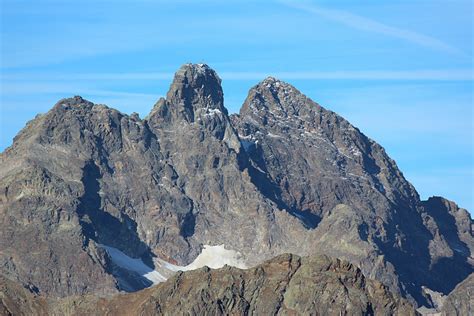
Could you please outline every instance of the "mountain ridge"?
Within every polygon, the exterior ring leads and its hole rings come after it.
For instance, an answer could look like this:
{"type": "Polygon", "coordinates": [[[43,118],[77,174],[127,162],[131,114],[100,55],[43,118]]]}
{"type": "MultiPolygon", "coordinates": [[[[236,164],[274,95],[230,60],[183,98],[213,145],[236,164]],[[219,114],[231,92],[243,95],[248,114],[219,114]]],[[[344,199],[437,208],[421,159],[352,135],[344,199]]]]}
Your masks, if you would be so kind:
{"type": "Polygon", "coordinates": [[[119,315],[142,314],[152,315],[159,314],[170,314],[205,313],[221,315],[228,314],[248,315],[257,314],[288,315],[314,313],[337,315],[341,313],[391,315],[418,315],[413,307],[405,300],[391,293],[379,282],[365,278],[359,269],[347,262],[322,256],[308,257],[300,257],[288,254],[283,254],[261,264],[254,268],[243,270],[228,266],[215,270],[204,267],[195,271],[179,272],[167,281],[151,288],[132,293],[100,298],[91,295],[50,300],[40,296],[33,296],[16,284],[6,279],[5,285],[0,288],[0,313],[4,309],[15,314],[30,313],[41,315],[99,315],[110,314],[119,315]]]}
{"type": "Polygon", "coordinates": [[[59,101],[52,110],[29,122],[0,157],[0,209],[2,230],[0,264],[3,273],[24,283],[31,283],[43,292],[55,295],[65,295],[116,291],[125,272],[116,267],[99,244],[114,247],[153,266],[158,258],[186,265],[198,255],[204,245],[225,245],[230,249],[239,251],[252,266],[286,251],[301,255],[326,254],[356,263],[368,277],[377,279],[394,291],[421,305],[429,304],[421,286],[447,294],[472,271],[472,220],[468,213],[447,200],[435,199],[421,202],[417,193],[382,147],[367,137],[340,116],[323,108],[290,85],[273,78],[267,78],[252,88],[239,114],[227,115],[219,76],[206,65],[185,64],[177,73],[165,98],[161,98],[144,119],[75,97],[59,101]],[[16,247],[37,239],[45,253],[30,251],[30,245],[16,247]],[[78,255],[82,256],[81,265],[90,267],[85,277],[78,264],[67,259],[78,255]],[[44,263],[39,272],[32,269],[38,261],[44,263]],[[455,267],[456,275],[445,273],[455,267]]]}

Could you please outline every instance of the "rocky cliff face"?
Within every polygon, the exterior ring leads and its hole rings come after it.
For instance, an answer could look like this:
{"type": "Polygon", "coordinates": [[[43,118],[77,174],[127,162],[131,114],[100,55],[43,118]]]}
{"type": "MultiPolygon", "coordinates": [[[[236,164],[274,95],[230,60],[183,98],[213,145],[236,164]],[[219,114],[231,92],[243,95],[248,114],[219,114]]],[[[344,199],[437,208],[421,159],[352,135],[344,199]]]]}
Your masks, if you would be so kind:
{"type": "Polygon", "coordinates": [[[186,64],[177,72],[166,98],[160,99],[145,120],[134,114],[126,115],[102,105],[93,104],[79,97],[61,100],[49,112],[34,119],[16,137],[13,145],[0,155],[0,267],[2,274],[41,293],[57,296],[91,293],[109,294],[119,289],[131,291],[149,286],[150,282],[132,271],[125,271],[115,264],[103,246],[113,247],[133,258],[140,258],[152,268],[159,259],[182,265],[190,263],[200,252],[204,245],[221,245],[241,253],[249,266],[286,252],[302,255],[322,253],[346,259],[359,266],[368,277],[377,279],[394,291],[419,304],[430,305],[429,300],[423,295],[422,286],[447,294],[472,271],[474,243],[471,219],[467,211],[440,197],[421,202],[416,191],[381,147],[338,115],[319,106],[290,85],[270,77],[252,88],[239,114],[229,116],[225,107],[219,76],[206,65],[186,64]]]}
{"type": "MultiPolygon", "coordinates": [[[[402,282],[401,291],[414,293],[416,288],[424,285],[445,293],[472,271],[472,221],[465,210],[461,210],[453,203],[441,198],[433,198],[425,202],[420,202],[418,194],[411,184],[405,179],[393,160],[389,158],[382,147],[367,137],[343,118],[313,102],[290,85],[273,78],[268,78],[251,89],[239,115],[231,117],[240,137],[246,144],[246,150],[250,158],[253,181],[267,197],[299,219],[309,231],[314,230],[314,241],[311,245],[324,253],[358,262],[369,276],[381,278],[395,289],[402,282]],[[454,266],[461,272],[459,281],[453,281],[446,271],[454,266]],[[395,270],[391,277],[380,270],[395,270]]],[[[417,294],[416,300],[424,299],[417,294]]]]}
{"type": "Polygon", "coordinates": [[[350,263],[322,256],[300,258],[289,254],[279,256],[252,269],[242,270],[227,266],[218,270],[206,268],[187,272],[180,272],[166,282],[152,288],[125,295],[116,295],[110,298],[102,299],[92,296],[74,297],[48,301],[41,297],[35,296],[8,280],[0,290],[0,306],[5,314],[67,315],[180,315],[195,314],[218,315],[306,315],[310,314],[327,315],[416,315],[415,309],[407,301],[392,293],[379,282],[365,278],[360,270],[350,263]]]}
{"type": "Polygon", "coordinates": [[[441,310],[442,315],[472,315],[474,312],[474,274],[472,274],[462,282],[456,286],[456,288],[449,294],[445,300],[441,310]]]}

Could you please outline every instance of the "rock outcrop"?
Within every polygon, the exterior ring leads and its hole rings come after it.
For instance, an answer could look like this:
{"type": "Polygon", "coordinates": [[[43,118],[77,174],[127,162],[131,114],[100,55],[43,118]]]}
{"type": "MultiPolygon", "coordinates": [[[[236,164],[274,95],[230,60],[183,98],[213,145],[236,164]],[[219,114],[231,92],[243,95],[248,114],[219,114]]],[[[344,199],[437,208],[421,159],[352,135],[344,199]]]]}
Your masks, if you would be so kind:
{"type": "Polygon", "coordinates": [[[414,307],[407,301],[392,293],[378,281],[366,279],[360,270],[348,262],[321,256],[301,258],[297,256],[284,254],[251,269],[243,270],[227,266],[217,270],[212,270],[206,267],[194,271],[180,272],[166,282],[154,287],[130,294],[119,294],[109,298],[99,298],[92,296],[74,297],[47,301],[41,297],[36,297],[10,282],[0,289],[0,306],[4,314],[69,315],[186,315],[190,314],[217,315],[307,315],[311,314],[324,315],[416,315],[414,307]]]}
{"type": "Polygon", "coordinates": [[[464,315],[470,315],[474,314],[474,274],[472,274],[462,282],[456,286],[456,287],[446,298],[442,307],[441,311],[442,315],[455,315],[459,316],[464,315]]]}

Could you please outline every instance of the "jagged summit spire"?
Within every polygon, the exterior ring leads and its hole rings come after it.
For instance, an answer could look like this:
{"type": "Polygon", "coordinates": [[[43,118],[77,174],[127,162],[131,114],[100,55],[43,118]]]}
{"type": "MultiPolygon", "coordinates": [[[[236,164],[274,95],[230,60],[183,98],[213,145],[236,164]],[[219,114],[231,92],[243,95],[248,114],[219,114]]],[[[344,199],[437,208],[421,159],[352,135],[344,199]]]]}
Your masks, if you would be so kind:
{"type": "Polygon", "coordinates": [[[205,105],[214,108],[223,105],[223,94],[221,84],[221,80],[215,71],[205,64],[192,64],[188,63],[183,65],[175,74],[172,84],[167,94],[167,100],[173,103],[189,102],[193,103],[196,98],[203,98],[208,100],[205,105]]]}
{"type": "Polygon", "coordinates": [[[227,111],[224,106],[223,93],[221,85],[221,80],[215,71],[205,64],[193,64],[189,63],[183,65],[175,74],[174,78],[166,97],[166,102],[172,109],[184,114],[187,121],[194,121],[194,117],[196,110],[206,109],[211,110],[215,109],[227,113],[227,111]]]}
{"type": "Polygon", "coordinates": [[[175,74],[175,80],[179,78],[187,77],[188,75],[192,75],[195,80],[199,78],[199,77],[204,78],[213,78],[219,82],[220,85],[221,80],[213,69],[206,64],[200,63],[196,64],[190,63],[186,63],[181,66],[175,74]]]}
{"type": "Polygon", "coordinates": [[[219,85],[221,84],[221,80],[215,71],[206,64],[196,64],[188,63],[181,66],[175,74],[172,86],[173,84],[181,84],[185,83],[192,86],[196,86],[201,85],[207,83],[213,83],[219,85]]]}

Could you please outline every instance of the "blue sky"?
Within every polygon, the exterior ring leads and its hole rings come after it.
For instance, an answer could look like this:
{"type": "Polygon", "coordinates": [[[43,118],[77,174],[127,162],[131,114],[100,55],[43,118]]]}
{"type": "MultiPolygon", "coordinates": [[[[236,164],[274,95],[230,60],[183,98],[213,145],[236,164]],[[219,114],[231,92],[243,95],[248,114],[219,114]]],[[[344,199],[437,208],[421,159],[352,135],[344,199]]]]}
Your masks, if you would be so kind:
{"type": "Polygon", "coordinates": [[[366,1],[138,1],[115,0],[105,1],[1,0],[0,124],[0,150],[4,150],[23,126],[38,113],[45,113],[59,98],[80,95],[97,103],[103,103],[127,113],[138,112],[144,118],[158,98],[166,93],[174,71],[182,64],[188,62],[205,62],[218,71],[223,80],[226,107],[232,112],[238,112],[249,88],[267,76],[273,75],[292,84],[326,108],[339,113],[384,147],[424,199],[432,195],[440,195],[453,200],[470,211],[474,210],[473,87],[473,9],[471,1],[452,0],[366,1]]]}

